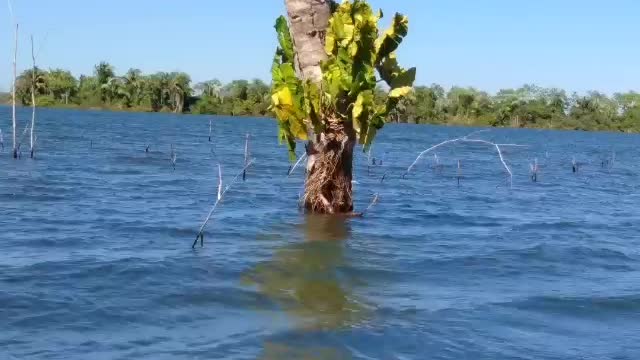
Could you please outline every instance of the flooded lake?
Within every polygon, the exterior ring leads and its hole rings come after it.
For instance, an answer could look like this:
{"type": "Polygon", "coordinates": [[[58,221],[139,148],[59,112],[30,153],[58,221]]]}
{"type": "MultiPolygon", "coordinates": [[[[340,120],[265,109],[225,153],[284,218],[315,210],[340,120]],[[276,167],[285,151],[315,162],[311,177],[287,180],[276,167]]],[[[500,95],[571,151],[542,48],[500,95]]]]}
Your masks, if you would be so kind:
{"type": "MultiPolygon", "coordinates": [[[[36,160],[28,159],[28,145],[23,147],[23,159],[10,158],[10,108],[0,106],[0,123],[5,143],[0,162],[0,359],[516,359],[640,359],[640,136],[623,134],[500,129],[477,134],[476,138],[528,146],[504,148],[504,156],[514,175],[510,187],[495,149],[479,144],[460,144],[443,147],[423,158],[405,179],[400,177],[420,151],[447,139],[463,136],[477,129],[412,125],[389,125],[380,132],[371,154],[377,165],[368,167],[365,153],[357,152],[354,190],[357,210],[364,210],[376,193],[379,201],[363,218],[345,219],[304,216],[296,206],[304,183],[302,167],[289,177],[287,149],[277,144],[277,123],[263,119],[59,110],[40,110],[38,127],[39,149],[36,160]],[[226,186],[242,168],[245,134],[251,133],[250,152],[256,164],[228,191],[207,228],[204,247],[190,248],[200,225],[216,198],[219,163],[226,186]],[[530,164],[537,161],[540,167],[537,183],[530,180],[530,164]],[[213,141],[208,141],[209,119],[213,119],[213,141]],[[175,170],[169,159],[172,146],[176,155],[175,170]],[[574,157],[580,168],[571,171],[574,157]]],[[[29,109],[19,109],[21,123],[29,119],[29,109]]]]}

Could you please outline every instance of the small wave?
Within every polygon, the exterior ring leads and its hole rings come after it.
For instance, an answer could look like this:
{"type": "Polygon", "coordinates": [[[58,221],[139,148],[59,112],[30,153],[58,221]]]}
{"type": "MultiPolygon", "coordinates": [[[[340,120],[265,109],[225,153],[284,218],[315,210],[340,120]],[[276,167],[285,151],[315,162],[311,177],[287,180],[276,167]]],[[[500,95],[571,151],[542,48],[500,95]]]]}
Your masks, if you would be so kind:
{"type": "Polygon", "coordinates": [[[629,315],[637,318],[640,311],[640,294],[632,294],[634,295],[597,297],[572,297],[550,296],[537,296],[505,303],[496,304],[496,305],[523,310],[562,314],[568,315],[602,317],[618,315],[629,315]]]}
{"type": "Polygon", "coordinates": [[[177,291],[172,292],[168,291],[160,296],[153,300],[154,304],[172,308],[180,308],[186,306],[207,306],[220,305],[232,308],[236,307],[243,308],[251,308],[255,309],[265,307],[265,301],[261,295],[255,292],[234,287],[202,285],[196,285],[188,287],[182,287],[177,291]]]}
{"type": "Polygon", "coordinates": [[[533,247],[514,251],[511,250],[502,252],[506,254],[510,253],[524,260],[534,260],[564,264],[569,264],[590,267],[596,266],[610,270],[617,270],[628,271],[633,270],[633,266],[637,265],[637,260],[622,252],[606,248],[596,248],[584,246],[572,246],[568,247],[560,246],[555,246],[548,244],[540,244],[533,247]]]}
{"type": "Polygon", "coordinates": [[[59,195],[44,194],[30,193],[8,193],[0,194],[0,201],[14,202],[18,202],[22,201],[27,202],[48,202],[63,201],[68,199],[67,197],[59,195]]]}
{"type": "Polygon", "coordinates": [[[413,264],[412,268],[425,268],[434,271],[489,271],[507,276],[511,276],[517,273],[529,273],[535,270],[539,270],[547,275],[551,275],[548,264],[554,264],[566,269],[567,264],[582,268],[591,268],[598,267],[610,271],[633,271],[638,265],[638,260],[624,253],[615,250],[603,248],[593,248],[582,246],[563,247],[546,244],[539,244],[528,248],[501,250],[484,254],[476,254],[461,256],[432,258],[420,260],[413,264]]]}

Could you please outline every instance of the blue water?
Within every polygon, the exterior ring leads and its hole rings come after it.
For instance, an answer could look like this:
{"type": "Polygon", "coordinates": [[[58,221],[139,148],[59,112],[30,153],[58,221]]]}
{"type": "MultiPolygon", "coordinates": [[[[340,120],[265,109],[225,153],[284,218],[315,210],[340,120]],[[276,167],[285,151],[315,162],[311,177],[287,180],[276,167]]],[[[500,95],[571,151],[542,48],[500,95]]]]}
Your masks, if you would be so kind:
{"type": "MultiPolygon", "coordinates": [[[[514,175],[511,187],[493,148],[476,145],[455,145],[437,150],[440,168],[431,153],[403,180],[400,176],[421,150],[449,138],[463,136],[475,129],[390,124],[380,133],[371,155],[383,164],[367,169],[364,153],[357,153],[355,182],[356,208],[363,211],[377,192],[379,200],[363,218],[349,219],[306,217],[296,207],[304,176],[299,168],[289,179],[286,149],[277,145],[276,125],[272,120],[213,117],[213,142],[208,142],[209,117],[56,110],[41,110],[38,123],[39,151],[35,161],[29,159],[26,145],[21,161],[9,158],[9,108],[0,108],[0,127],[4,132],[5,150],[0,156],[0,359],[564,359],[640,359],[640,163],[640,135],[497,129],[475,137],[529,146],[505,149],[505,158],[514,175]],[[225,186],[242,167],[245,133],[251,133],[250,154],[257,160],[244,181],[233,184],[206,230],[204,248],[190,249],[196,231],[217,196],[217,163],[222,165],[225,186]],[[538,183],[530,180],[529,165],[536,157],[540,167],[538,183]],[[176,149],[175,171],[169,160],[171,145],[176,149]],[[581,166],[576,174],[570,169],[573,157],[581,166]],[[461,183],[457,186],[457,160],[461,160],[461,183]]],[[[19,113],[22,123],[29,119],[26,108],[19,113]]]]}

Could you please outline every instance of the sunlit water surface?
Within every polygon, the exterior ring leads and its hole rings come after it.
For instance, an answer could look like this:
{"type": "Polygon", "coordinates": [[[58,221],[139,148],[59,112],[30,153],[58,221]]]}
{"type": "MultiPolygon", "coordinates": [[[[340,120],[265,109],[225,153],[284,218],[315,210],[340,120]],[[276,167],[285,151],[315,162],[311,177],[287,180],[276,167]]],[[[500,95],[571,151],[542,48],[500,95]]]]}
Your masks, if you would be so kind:
{"type": "MultiPolygon", "coordinates": [[[[0,359],[303,359],[640,359],[640,256],[639,135],[499,129],[475,135],[495,142],[523,144],[529,147],[505,148],[505,159],[514,172],[511,188],[494,149],[480,145],[455,145],[437,150],[439,167],[431,153],[403,180],[400,176],[420,151],[443,140],[465,135],[475,129],[406,125],[388,125],[379,135],[371,155],[380,165],[367,169],[365,153],[357,152],[355,184],[356,208],[363,210],[376,192],[380,200],[362,219],[306,218],[296,207],[303,180],[302,167],[289,179],[287,151],[277,144],[276,124],[272,120],[80,111],[41,110],[38,122],[39,151],[35,161],[28,159],[28,145],[23,146],[23,159],[10,159],[9,108],[0,108],[0,123],[6,148],[0,155],[0,359]],[[250,152],[256,162],[243,181],[234,184],[207,228],[204,248],[190,249],[198,228],[217,195],[217,163],[221,164],[226,186],[242,167],[245,133],[251,133],[250,152]],[[540,168],[538,183],[531,182],[529,166],[537,158],[540,168]],[[169,160],[172,145],[176,155],[175,171],[169,160]],[[209,119],[213,119],[213,139],[208,141],[209,119]],[[572,172],[572,158],[580,165],[577,173],[572,172]]],[[[19,110],[21,124],[29,119],[28,109],[19,110]]]]}

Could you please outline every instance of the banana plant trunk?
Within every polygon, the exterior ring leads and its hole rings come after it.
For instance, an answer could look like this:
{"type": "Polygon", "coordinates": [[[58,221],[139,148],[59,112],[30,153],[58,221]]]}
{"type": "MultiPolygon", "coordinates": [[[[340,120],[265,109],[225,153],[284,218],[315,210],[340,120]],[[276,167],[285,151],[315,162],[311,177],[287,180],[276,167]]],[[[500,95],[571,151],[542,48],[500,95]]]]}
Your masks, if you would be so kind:
{"type": "MultiPolygon", "coordinates": [[[[307,212],[325,214],[349,214],[353,212],[352,184],[353,166],[353,155],[356,139],[356,134],[351,124],[345,123],[338,119],[324,118],[325,130],[318,134],[310,134],[306,150],[308,156],[305,186],[304,205],[307,212]]],[[[324,47],[326,33],[331,13],[331,0],[285,0],[290,26],[290,30],[294,46],[296,65],[299,78],[317,83],[322,82],[322,75],[321,64],[327,57],[324,47]]]]}

